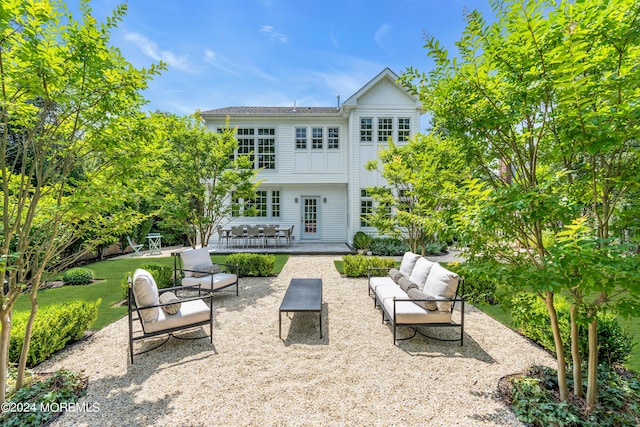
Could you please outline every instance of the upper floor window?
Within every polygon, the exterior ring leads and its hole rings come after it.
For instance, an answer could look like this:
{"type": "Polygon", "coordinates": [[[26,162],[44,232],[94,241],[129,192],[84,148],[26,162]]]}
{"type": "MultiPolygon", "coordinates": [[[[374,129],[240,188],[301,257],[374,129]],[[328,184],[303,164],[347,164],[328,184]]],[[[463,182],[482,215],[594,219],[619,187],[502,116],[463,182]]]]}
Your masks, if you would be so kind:
{"type": "Polygon", "coordinates": [[[237,155],[250,155],[250,160],[254,163],[254,168],[271,169],[276,169],[276,151],[275,128],[260,128],[256,129],[250,128],[238,128],[237,133],[238,146],[237,155]]]}
{"type": "Polygon", "coordinates": [[[384,143],[388,142],[389,138],[393,136],[393,118],[386,118],[382,117],[378,119],[378,142],[384,143]]]}
{"type": "Polygon", "coordinates": [[[312,149],[323,149],[323,128],[312,128],[312,149]]]}
{"type": "Polygon", "coordinates": [[[337,127],[329,127],[328,130],[328,149],[339,149],[339,128],[337,127]]]}
{"type": "Polygon", "coordinates": [[[295,129],[295,135],[296,149],[307,149],[307,129],[298,127],[296,128],[295,129]]]}
{"type": "Polygon", "coordinates": [[[259,139],[258,137],[257,162],[257,168],[270,169],[276,169],[275,138],[275,128],[262,128],[258,130],[259,139]]]}
{"type": "Polygon", "coordinates": [[[372,124],[373,120],[372,118],[360,118],[360,142],[373,142],[373,128],[372,124]]]}
{"type": "Polygon", "coordinates": [[[398,118],[398,142],[406,142],[409,140],[410,134],[410,118],[398,118]]]}
{"type": "Polygon", "coordinates": [[[373,200],[367,189],[361,189],[360,200],[360,227],[370,227],[370,220],[373,213],[373,200]]]}

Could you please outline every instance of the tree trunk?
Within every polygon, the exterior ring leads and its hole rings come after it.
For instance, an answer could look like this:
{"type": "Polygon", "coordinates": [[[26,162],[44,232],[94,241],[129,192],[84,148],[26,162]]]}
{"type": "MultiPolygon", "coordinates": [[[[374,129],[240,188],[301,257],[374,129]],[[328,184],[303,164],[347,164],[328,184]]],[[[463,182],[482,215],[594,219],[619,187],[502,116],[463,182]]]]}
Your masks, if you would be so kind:
{"type": "Polygon", "coordinates": [[[581,367],[581,357],[579,347],[579,334],[577,322],[578,306],[572,303],[570,312],[571,324],[571,348],[573,368],[574,386],[574,394],[579,397],[583,397],[583,387],[581,367]]]}
{"type": "Polygon", "coordinates": [[[597,318],[596,317],[589,323],[588,328],[589,356],[588,354],[587,390],[586,401],[587,409],[592,409],[596,402],[597,392],[597,379],[598,357],[597,328],[597,318]]]}
{"type": "Polygon", "coordinates": [[[10,337],[10,332],[12,324],[11,313],[10,309],[7,309],[7,311],[3,311],[1,317],[0,321],[2,328],[0,335],[0,403],[4,403],[6,396],[6,387],[8,376],[8,368],[9,354],[8,356],[10,337]]]}
{"type": "Polygon", "coordinates": [[[557,315],[554,305],[554,294],[551,292],[546,292],[544,300],[550,317],[556,351],[557,363],[557,375],[560,398],[563,402],[568,400],[568,391],[566,375],[566,362],[564,353],[563,344],[559,329],[557,315]]]}
{"type": "Polygon", "coordinates": [[[37,275],[32,282],[32,288],[30,292],[31,308],[30,315],[26,325],[24,339],[19,362],[18,366],[15,390],[19,390],[22,386],[25,372],[33,326],[38,307],[37,300],[37,293],[40,282],[40,275],[37,275]]]}

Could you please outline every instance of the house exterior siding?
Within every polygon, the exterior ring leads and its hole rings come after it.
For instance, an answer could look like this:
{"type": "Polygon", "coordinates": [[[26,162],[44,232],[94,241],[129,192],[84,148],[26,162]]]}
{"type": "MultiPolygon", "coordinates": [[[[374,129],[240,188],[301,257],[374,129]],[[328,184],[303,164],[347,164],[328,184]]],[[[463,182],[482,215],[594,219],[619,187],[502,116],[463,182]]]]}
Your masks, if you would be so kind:
{"type": "Polygon", "coordinates": [[[396,144],[403,144],[408,137],[418,133],[422,110],[418,101],[396,84],[397,77],[388,67],[338,107],[232,107],[206,111],[202,115],[209,129],[215,132],[224,126],[228,117],[231,128],[254,129],[254,137],[266,129],[275,140],[275,165],[270,169],[260,169],[257,174],[258,190],[270,196],[275,192],[279,197],[278,209],[269,207],[267,217],[230,217],[230,224],[277,224],[283,227],[294,226],[294,239],[351,243],[354,232],[361,230],[375,234],[375,229],[360,226],[361,190],[386,183],[377,171],[366,171],[365,166],[368,161],[377,159],[378,149],[388,146],[387,137],[391,137],[396,144]],[[363,118],[366,126],[371,125],[371,140],[361,141],[361,129],[363,118]],[[313,221],[304,215],[313,212],[313,221]],[[279,216],[272,215],[275,210],[279,216]]]}

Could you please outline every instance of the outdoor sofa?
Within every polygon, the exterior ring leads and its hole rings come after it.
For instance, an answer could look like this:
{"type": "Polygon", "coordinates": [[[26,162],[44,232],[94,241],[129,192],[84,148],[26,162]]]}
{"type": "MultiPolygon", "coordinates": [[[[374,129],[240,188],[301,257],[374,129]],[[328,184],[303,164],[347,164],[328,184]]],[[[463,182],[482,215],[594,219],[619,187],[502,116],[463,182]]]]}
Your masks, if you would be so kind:
{"type": "Polygon", "coordinates": [[[369,295],[373,295],[375,307],[380,307],[382,311],[382,322],[388,321],[392,324],[394,345],[398,342],[397,333],[397,327],[409,327],[414,329],[414,334],[406,339],[412,338],[418,333],[426,337],[446,341],[459,341],[463,346],[464,328],[464,279],[455,273],[448,270],[437,262],[433,262],[417,254],[408,251],[403,256],[399,270],[395,268],[388,269],[370,268],[368,272],[368,289],[369,295]],[[448,327],[459,328],[461,337],[454,339],[443,339],[427,335],[419,329],[425,327],[448,327]],[[460,307],[460,322],[455,322],[452,315],[457,302],[460,307]],[[381,275],[381,271],[386,271],[387,275],[381,275]]]}

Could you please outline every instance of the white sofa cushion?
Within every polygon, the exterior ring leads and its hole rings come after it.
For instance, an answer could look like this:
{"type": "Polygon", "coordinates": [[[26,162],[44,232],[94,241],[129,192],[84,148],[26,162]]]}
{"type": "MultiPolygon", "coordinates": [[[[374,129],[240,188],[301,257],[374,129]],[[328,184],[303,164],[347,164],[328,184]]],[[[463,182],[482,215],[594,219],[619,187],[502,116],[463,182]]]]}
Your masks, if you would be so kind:
{"type": "Polygon", "coordinates": [[[161,307],[164,312],[171,315],[175,314],[179,311],[181,306],[181,302],[173,292],[164,292],[160,294],[159,301],[160,304],[168,304],[161,307]]]}
{"type": "Polygon", "coordinates": [[[371,277],[369,280],[369,288],[375,293],[377,288],[380,286],[397,286],[395,282],[389,277],[371,277]]]}
{"type": "Polygon", "coordinates": [[[382,302],[388,299],[399,298],[404,299],[408,298],[406,293],[398,286],[394,284],[393,286],[378,286],[376,289],[376,296],[378,301],[382,302]]]}
{"type": "MultiPolygon", "coordinates": [[[[208,247],[203,247],[205,248],[193,249],[184,251],[179,254],[181,258],[184,270],[191,270],[200,271],[208,267],[214,266],[210,257],[208,247]]],[[[185,277],[192,277],[194,274],[190,271],[185,271],[185,277]]]]}
{"type": "MultiPolygon", "coordinates": [[[[447,311],[429,311],[409,301],[396,301],[395,306],[397,311],[395,315],[396,320],[396,324],[412,324],[435,323],[451,323],[451,312],[447,311]]],[[[386,298],[383,303],[388,313],[393,317],[394,302],[392,298],[386,298]]]]}
{"type": "MultiPolygon", "coordinates": [[[[454,298],[457,289],[459,278],[457,274],[446,269],[436,262],[432,267],[423,290],[426,295],[435,299],[449,299],[454,298]]],[[[451,306],[451,302],[445,301],[437,301],[438,310],[445,311],[449,310],[451,306]]]]}
{"type": "Polygon", "coordinates": [[[193,286],[200,285],[204,289],[216,290],[235,283],[237,281],[237,277],[235,274],[223,273],[219,273],[200,277],[184,277],[182,280],[182,286],[193,286]]]}
{"type": "Polygon", "coordinates": [[[206,321],[208,321],[211,312],[209,306],[202,300],[190,300],[182,303],[180,309],[176,314],[170,315],[165,314],[163,311],[159,310],[159,317],[156,321],[150,324],[145,324],[145,328],[146,332],[157,332],[178,327],[186,326],[206,321]]]}
{"type": "Polygon", "coordinates": [[[410,276],[415,265],[417,261],[420,257],[420,255],[410,252],[406,252],[403,256],[400,267],[399,271],[405,276],[410,276]]]}
{"type": "Polygon", "coordinates": [[[428,276],[434,263],[430,261],[423,257],[420,257],[416,262],[414,267],[409,277],[410,280],[415,283],[420,291],[422,291],[425,285],[428,276]]]}
{"type": "MultiPolygon", "coordinates": [[[[155,281],[152,275],[147,271],[143,269],[136,269],[134,273],[133,284],[133,293],[136,305],[139,308],[150,306],[159,305],[159,300],[158,289],[155,281]]],[[[156,321],[159,316],[159,307],[155,307],[151,308],[140,310],[140,315],[145,325],[156,321]]]]}

